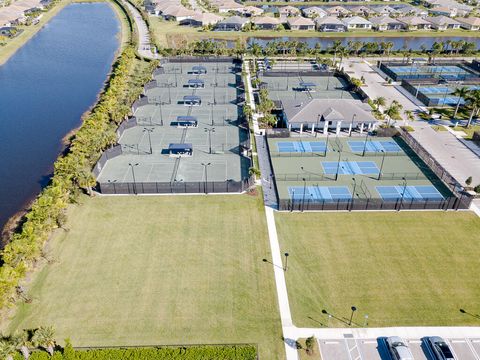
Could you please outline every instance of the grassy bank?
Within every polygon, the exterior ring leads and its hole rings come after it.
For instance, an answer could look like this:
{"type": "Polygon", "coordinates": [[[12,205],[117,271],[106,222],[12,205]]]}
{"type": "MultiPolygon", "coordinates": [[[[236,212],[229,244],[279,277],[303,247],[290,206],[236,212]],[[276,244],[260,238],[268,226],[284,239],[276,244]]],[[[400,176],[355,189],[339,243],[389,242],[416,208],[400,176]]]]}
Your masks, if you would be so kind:
{"type": "Polygon", "coordinates": [[[317,327],[321,326],[346,327],[345,318],[349,318],[351,305],[358,308],[354,321],[360,326],[364,325],[364,316],[368,314],[368,325],[373,327],[396,326],[446,326],[477,325],[479,320],[458,310],[476,311],[480,294],[480,288],[477,274],[480,261],[477,255],[480,250],[478,239],[480,223],[475,215],[469,212],[429,212],[371,213],[322,213],[302,214],[276,213],[276,222],[282,252],[290,252],[286,277],[294,325],[304,327],[317,327]],[[322,314],[323,308],[334,315],[329,324],[326,315],[322,314]]]}
{"type": "Polygon", "coordinates": [[[253,343],[259,345],[261,358],[280,359],[284,357],[281,330],[272,271],[261,259],[270,257],[264,213],[261,198],[244,195],[218,196],[106,197],[84,199],[84,204],[72,208],[68,215],[67,232],[59,231],[50,244],[48,255],[52,262],[34,277],[30,290],[33,303],[21,305],[9,328],[9,332],[42,324],[55,325],[58,340],[70,337],[76,346],[146,345],[151,344],[253,343]]]}

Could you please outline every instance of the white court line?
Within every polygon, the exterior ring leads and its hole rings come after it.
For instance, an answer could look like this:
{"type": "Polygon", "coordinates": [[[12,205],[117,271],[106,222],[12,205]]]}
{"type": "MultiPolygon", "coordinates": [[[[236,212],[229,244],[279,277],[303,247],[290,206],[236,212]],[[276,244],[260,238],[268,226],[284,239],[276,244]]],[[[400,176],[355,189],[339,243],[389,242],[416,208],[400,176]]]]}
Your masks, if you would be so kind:
{"type": "Polygon", "coordinates": [[[144,182],[148,182],[149,179],[151,174],[154,167],[154,165],[152,164],[150,164],[150,168],[148,172],[148,174],[146,178],[146,181],[144,182]]]}

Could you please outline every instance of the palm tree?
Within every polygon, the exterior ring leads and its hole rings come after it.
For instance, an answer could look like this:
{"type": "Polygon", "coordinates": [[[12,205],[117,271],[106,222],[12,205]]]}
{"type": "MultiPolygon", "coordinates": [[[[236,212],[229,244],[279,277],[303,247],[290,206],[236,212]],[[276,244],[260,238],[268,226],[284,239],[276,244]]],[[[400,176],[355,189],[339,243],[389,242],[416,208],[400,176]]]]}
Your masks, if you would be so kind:
{"type": "Polygon", "coordinates": [[[467,95],[466,99],[467,103],[469,103],[472,108],[472,109],[466,128],[470,127],[472,121],[474,116],[477,115],[480,110],[480,90],[473,90],[467,95]]]}
{"type": "Polygon", "coordinates": [[[400,114],[400,110],[404,107],[400,104],[395,100],[394,100],[386,110],[385,108],[384,115],[386,115],[388,118],[387,125],[390,125],[390,120],[399,116],[400,114]]]}
{"type": "Polygon", "coordinates": [[[385,106],[386,104],[386,100],[385,98],[380,96],[373,100],[373,104],[376,105],[376,109],[379,110],[379,108],[385,106]]]}
{"type": "Polygon", "coordinates": [[[404,113],[405,116],[407,121],[407,126],[408,124],[408,122],[416,120],[415,119],[413,112],[410,110],[405,110],[404,113]]]}
{"type": "Polygon", "coordinates": [[[52,357],[53,355],[55,344],[54,333],[54,329],[51,325],[46,327],[41,327],[35,330],[32,338],[32,342],[35,347],[41,347],[47,350],[47,351],[52,357]]]}
{"type": "Polygon", "coordinates": [[[30,352],[29,347],[31,345],[29,339],[28,333],[26,331],[22,331],[22,332],[15,334],[12,338],[12,343],[15,347],[17,349],[21,352],[25,360],[28,360],[30,356],[30,352]]]}
{"type": "Polygon", "coordinates": [[[336,58],[337,52],[342,46],[342,44],[340,40],[335,40],[332,45],[332,48],[331,48],[334,53],[334,58],[333,62],[336,63],[336,58]]]}
{"type": "Polygon", "coordinates": [[[468,88],[464,86],[465,87],[456,88],[452,94],[453,96],[457,96],[458,98],[455,110],[453,116],[454,119],[457,115],[461,101],[461,100],[466,98],[469,92],[469,90],[468,88]]]}
{"type": "Polygon", "coordinates": [[[11,342],[6,339],[1,339],[0,342],[0,358],[7,360],[13,360],[14,355],[18,352],[17,351],[15,345],[11,342]]]}

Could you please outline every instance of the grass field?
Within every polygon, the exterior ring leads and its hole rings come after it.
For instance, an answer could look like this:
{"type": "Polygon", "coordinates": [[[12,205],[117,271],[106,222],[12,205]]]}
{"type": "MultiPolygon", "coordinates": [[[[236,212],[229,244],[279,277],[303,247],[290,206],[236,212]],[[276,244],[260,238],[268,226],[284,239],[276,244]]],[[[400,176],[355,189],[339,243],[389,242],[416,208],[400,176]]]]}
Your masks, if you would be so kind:
{"type": "Polygon", "coordinates": [[[258,343],[262,358],[284,359],[281,327],[276,299],[272,268],[261,259],[270,257],[261,197],[242,195],[227,196],[117,197],[86,199],[82,205],[74,207],[69,215],[68,231],[57,234],[50,244],[53,263],[44,267],[33,279],[30,291],[33,300],[32,304],[21,304],[7,331],[53,324],[59,341],[69,336],[75,346],[219,343],[258,343]]]}
{"type": "Polygon", "coordinates": [[[459,312],[459,308],[477,314],[480,295],[480,281],[478,276],[480,244],[480,222],[474,214],[465,212],[454,213],[435,212],[382,213],[276,213],[276,220],[282,252],[290,252],[286,276],[290,303],[295,326],[310,327],[326,326],[327,318],[322,313],[323,308],[341,320],[331,319],[329,327],[345,327],[344,319],[350,316],[350,306],[356,306],[358,310],[355,319],[359,326],[364,326],[364,315],[368,314],[368,325],[372,327],[392,326],[449,325],[479,325],[479,319],[459,312]]]}

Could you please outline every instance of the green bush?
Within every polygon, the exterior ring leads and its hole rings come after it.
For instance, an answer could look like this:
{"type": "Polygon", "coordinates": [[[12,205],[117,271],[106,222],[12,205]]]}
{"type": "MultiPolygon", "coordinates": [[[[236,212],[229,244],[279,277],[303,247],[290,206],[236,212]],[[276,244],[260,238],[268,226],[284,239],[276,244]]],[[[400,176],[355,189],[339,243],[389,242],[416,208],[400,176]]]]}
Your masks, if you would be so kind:
{"type": "MultiPolygon", "coordinates": [[[[233,346],[203,346],[181,347],[147,348],[113,349],[77,350],[61,352],[57,350],[51,358],[48,353],[43,351],[37,351],[32,353],[30,360],[116,360],[120,359],[125,360],[209,360],[213,359],[218,360],[253,360],[257,358],[257,352],[255,347],[251,345],[237,345],[233,346]]],[[[17,360],[23,360],[22,354],[18,353],[14,359],[17,360]]]]}

